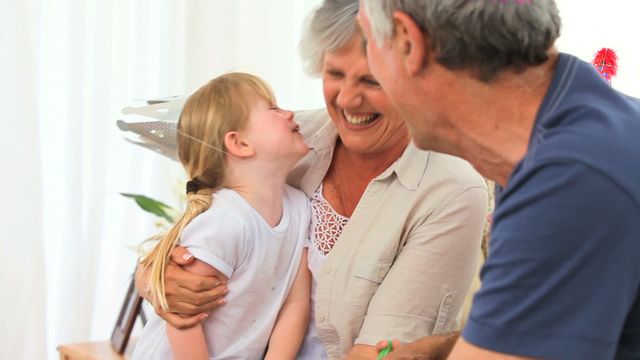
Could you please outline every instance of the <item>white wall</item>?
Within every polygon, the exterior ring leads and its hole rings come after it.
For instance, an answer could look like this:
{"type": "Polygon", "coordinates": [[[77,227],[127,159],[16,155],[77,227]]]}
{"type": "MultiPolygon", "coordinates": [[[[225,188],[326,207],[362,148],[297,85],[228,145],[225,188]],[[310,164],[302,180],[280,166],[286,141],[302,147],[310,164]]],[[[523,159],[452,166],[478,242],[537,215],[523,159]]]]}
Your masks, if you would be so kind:
{"type": "Polygon", "coordinates": [[[201,0],[193,0],[188,3],[186,27],[187,42],[186,53],[186,85],[190,93],[212,77],[231,70],[247,70],[265,78],[272,86],[281,107],[296,110],[322,107],[324,105],[320,81],[306,76],[303,72],[301,62],[297,53],[297,45],[301,35],[302,24],[306,16],[320,1],[316,0],[297,0],[288,2],[291,6],[275,6],[273,1],[252,0],[219,1],[201,0]]]}
{"type": "Polygon", "coordinates": [[[638,15],[640,11],[640,0],[610,0],[606,1],[586,0],[557,0],[563,23],[561,36],[557,43],[557,47],[561,51],[573,54],[585,61],[591,62],[596,52],[602,48],[611,48],[616,51],[619,58],[618,62],[619,68],[618,75],[612,80],[612,86],[621,91],[636,97],[640,97],[640,19],[638,15]]]}

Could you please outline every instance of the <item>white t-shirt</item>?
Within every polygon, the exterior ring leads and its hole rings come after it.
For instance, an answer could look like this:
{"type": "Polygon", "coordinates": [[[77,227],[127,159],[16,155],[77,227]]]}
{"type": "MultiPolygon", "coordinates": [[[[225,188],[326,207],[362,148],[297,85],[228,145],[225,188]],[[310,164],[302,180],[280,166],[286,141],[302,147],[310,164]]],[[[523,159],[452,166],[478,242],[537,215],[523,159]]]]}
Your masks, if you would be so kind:
{"type": "MultiPolygon", "coordinates": [[[[195,218],[186,226],[182,234],[181,243],[198,259],[214,267],[229,278],[227,299],[228,303],[212,312],[203,324],[211,359],[262,359],[278,313],[288,294],[299,268],[303,248],[309,228],[310,212],[308,201],[304,193],[286,185],[283,202],[283,214],[279,224],[273,228],[235,191],[224,189],[214,194],[211,208],[195,218]]],[[[171,359],[172,355],[166,332],[165,322],[154,313],[142,332],[133,355],[133,359],[171,359]]]]}

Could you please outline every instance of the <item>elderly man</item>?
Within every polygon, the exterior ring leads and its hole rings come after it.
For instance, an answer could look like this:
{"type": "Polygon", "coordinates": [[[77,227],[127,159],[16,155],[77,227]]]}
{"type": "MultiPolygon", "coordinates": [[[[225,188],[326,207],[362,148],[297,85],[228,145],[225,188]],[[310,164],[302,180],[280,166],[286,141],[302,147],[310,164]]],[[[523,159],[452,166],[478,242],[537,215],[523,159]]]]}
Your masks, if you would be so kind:
{"type": "Polygon", "coordinates": [[[640,359],[640,101],[613,90],[589,65],[570,55],[557,52],[553,45],[559,34],[560,20],[554,0],[363,0],[358,17],[368,41],[367,48],[371,70],[409,125],[417,147],[453,154],[469,160],[476,169],[499,185],[489,256],[481,274],[483,284],[475,299],[468,323],[457,341],[456,335],[425,338],[415,343],[398,347],[388,358],[420,359],[448,352],[455,341],[449,359],[512,359],[529,358],[574,359],[640,359]]]}

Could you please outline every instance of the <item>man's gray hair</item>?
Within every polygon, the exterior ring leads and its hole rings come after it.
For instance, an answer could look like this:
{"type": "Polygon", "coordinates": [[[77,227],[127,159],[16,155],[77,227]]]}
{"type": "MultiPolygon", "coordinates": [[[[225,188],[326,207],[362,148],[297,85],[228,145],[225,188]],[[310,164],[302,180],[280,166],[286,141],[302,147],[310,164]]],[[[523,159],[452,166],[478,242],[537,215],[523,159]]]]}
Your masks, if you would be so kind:
{"type": "Polygon", "coordinates": [[[303,35],[299,44],[299,51],[305,71],[309,74],[315,76],[321,75],[322,65],[325,53],[337,50],[348,44],[355,34],[360,33],[356,18],[358,12],[359,0],[324,0],[320,6],[313,11],[307,19],[305,23],[303,35]]]}
{"type": "Polygon", "coordinates": [[[394,11],[401,11],[412,17],[431,41],[431,48],[435,53],[436,61],[450,70],[463,69],[470,69],[475,72],[480,80],[488,82],[504,69],[511,68],[522,71],[526,66],[543,64],[548,58],[547,53],[560,34],[561,20],[554,0],[363,0],[373,35],[378,44],[391,37],[394,31],[392,17],[394,11]]]}

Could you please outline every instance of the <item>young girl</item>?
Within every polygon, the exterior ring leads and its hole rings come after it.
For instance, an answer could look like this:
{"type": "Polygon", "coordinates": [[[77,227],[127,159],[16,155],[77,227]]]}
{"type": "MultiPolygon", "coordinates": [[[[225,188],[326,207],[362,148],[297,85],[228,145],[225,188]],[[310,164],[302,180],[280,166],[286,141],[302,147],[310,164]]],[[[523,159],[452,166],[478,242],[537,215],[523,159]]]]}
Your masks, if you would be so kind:
{"type": "Polygon", "coordinates": [[[310,212],[306,195],[284,183],[289,171],[308,150],[290,111],[279,109],[269,86],[259,77],[242,73],[229,73],[213,79],[189,97],[182,111],[178,125],[178,141],[179,157],[191,180],[187,184],[187,206],[184,214],[156,246],[141,261],[142,266],[150,266],[152,294],[167,311],[167,303],[164,294],[164,270],[169,260],[171,249],[177,244],[187,247],[197,260],[186,269],[198,274],[213,275],[228,281],[228,304],[212,312],[200,325],[184,330],[177,329],[155,316],[147,323],[134,351],[133,359],[262,359],[295,359],[307,326],[309,314],[310,277],[303,245],[308,230],[310,212]]]}

